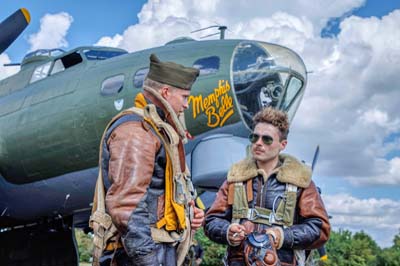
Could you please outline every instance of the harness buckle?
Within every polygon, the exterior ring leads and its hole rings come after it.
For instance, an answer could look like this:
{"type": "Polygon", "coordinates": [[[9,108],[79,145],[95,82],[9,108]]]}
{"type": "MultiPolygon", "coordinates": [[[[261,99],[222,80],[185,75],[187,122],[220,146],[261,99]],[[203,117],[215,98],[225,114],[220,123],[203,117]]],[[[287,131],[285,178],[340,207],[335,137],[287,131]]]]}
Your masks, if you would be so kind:
{"type": "Polygon", "coordinates": [[[271,212],[269,216],[269,222],[272,223],[270,224],[275,223],[276,219],[275,217],[275,213],[273,212],[271,212]]]}
{"type": "Polygon", "coordinates": [[[259,213],[256,209],[252,208],[249,208],[247,212],[247,219],[251,221],[253,221],[257,219],[258,217],[259,219],[259,213]]]}
{"type": "Polygon", "coordinates": [[[257,209],[253,208],[249,208],[247,211],[247,219],[251,221],[253,221],[260,218],[263,219],[267,220],[269,223],[273,223],[277,220],[274,213],[272,211],[269,215],[260,213],[257,209]]]}

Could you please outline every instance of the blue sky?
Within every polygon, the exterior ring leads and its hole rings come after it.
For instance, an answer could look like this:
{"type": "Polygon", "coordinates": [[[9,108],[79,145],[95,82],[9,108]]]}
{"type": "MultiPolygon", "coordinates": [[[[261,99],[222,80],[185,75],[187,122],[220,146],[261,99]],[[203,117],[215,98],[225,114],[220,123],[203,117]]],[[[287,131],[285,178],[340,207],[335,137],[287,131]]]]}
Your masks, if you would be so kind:
{"type": "Polygon", "coordinates": [[[145,1],[139,0],[131,1],[133,0],[104,1],[95,1],[93,0],[76,2],[63,0],[61,1],[37,0],[23,0],[19,1],[3,0],[0,11],[0,20],[2,20],[19,8],[24,7],[31,13],[31,23],[14,44],[10,46],[7,52],[13,60],[23,59],[24,54],[29,48],[29,44],[25,41],[31,33],[37,32],[40,25],[40,18],[47,13],[53,13],[66,12],[73,16],[74,21],[69,31],[68,36],[69,48],[85,45],[91,45],[98,41],[99,38],[105,35],[111,35],[122,31],[130,25],[138,23],[137,15],[145,1]]]}
{"type": "MultiPolygon", "coordinates": [[[[40,26],[40,18],[47,13],[53,13],[66,12],[72,15],[74,20],[73,24],[70,29],[68,35],[69,48],[85,45],[91,45],[97,42],[100,37],[107,35],[113,35],[121,32],[129,26],[138,22],[137,14],[147,1],[141,0],[120,0],[115,4],[116,2],[104,0],[97,1],[93,0],[82,1],[78,4],[65,0],[52,1],[46,0],[23,0],[17,1],[7,0],[3,0],[0,12],[0,20],[2,20],[19,8],[24,7],[28,9],[31,15],[31,23],[14,44],[8,48],[7,52],[12,60],[18,61],[24,57],[25,53],[29,48],[29,44],[26,41],[29,35],[37,31],[40,26]]],[[[363,17],[375,16],[380,17],[395,9],[400,8],[400,1],[394,0],[368,0],[364,5],[347,13],[346,16],[355,15],[363,17]]],[[[322,35],[336,35],[339,31],[338,26],[342,17],[337,18],[331,18],[326,28],[321,31],[322,35]]]]}
{"type": "MultiPolygon", "coordinates": [[[[130,52],[161,45],[177,37],[188,35],[194,30],[219,23],[228,26],[227,38],[253,39],[277,43],[291,48],[302,57],[308,69],[314,72],[309,76],[305,96],[291,127],[287,152],[311,162],[316,145],[321,145],[321,151],[314,175],[314,181],[321,187],[326,205],[333,218],[332,223],[335,229],[342,228],[367,231],[381,246],[389,246],[400,226],[400,118],[398,74],[400,70],[400,0],[341,0],[296,1],[290,0],[273,1],[257,0],[248,1],[236,0],[211,0],[193,1],[189,0],[107,1],[103,0],[78,2],[65,0],[49,1],[40,0],[22,1],[3,0],[0,12],[0,21],[19,8],[24,6],[31,12],[32,22],[13,45],[0,56],[0,63],[19,62],[29,50],[47,45],[60,46],[67,50],[77,46],[97,44],[114,46],[126,49],[130,52]],[[376,224],[376,217],[380,217],[380,223],[376,224]]],[[[0,66],[0,78],[12,73],[0,66]]],[[[191,35],[195,40],[199,35],[191,35]]]]}
{"type": "Polygon", "coordinates": [[[400,8],[400,2],[396,0],[387,0],[383,1],[375,0],[368,0],[364,5],[351,11],[347,13],[342,17],[333,18],[327,23],[327,27],[321,32],[323,36],[336,35],[339,31],[339,24],[343,17],[347,17],[354,15],[362,17],[369,17],[373,16],[377,17],[381,17],[396,9],[400,8]]]}

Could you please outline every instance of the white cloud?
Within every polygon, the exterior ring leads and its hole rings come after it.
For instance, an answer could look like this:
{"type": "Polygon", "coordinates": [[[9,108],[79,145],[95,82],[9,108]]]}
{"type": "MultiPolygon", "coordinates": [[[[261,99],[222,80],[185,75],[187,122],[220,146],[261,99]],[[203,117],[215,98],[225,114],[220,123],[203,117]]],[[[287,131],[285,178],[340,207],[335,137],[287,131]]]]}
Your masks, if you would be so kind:
{"type": "Polygon", "coordinates": [[[96,44],[96,45],[101,46],[118,47],[123,39],[122,35],[118,34],[117,34],[113,37],[102,37],[96,44]]]}
{"type": "Polygon", "coordinates": [[[325,176],[344,176],[354,184],[361,185],[385,184],[400,185],[400,172],[396,172],[398,156],[400,149],[398,134],[400,127],[400,109],[398,103],[400,96],[398,81],[400,50],[400,30],[397,26],[400,22],[400,9],[379,19],[374,17],[370,18],[349,17],[341,23],[341,31],[337,37],[328,41],[317,37],[307,41],[304,50],[299,52],[306,61],[308,68],[315,71],[310,75],[307,91],[292,128],[293,139],[288,139],[295,144],[291,146],[293,152],[310,159],[310,154],[317,144],[321,144],[321,152],[319,168],[319,174],[325,176]],[[315,49],[315,44],[319,44],[326,49],[315,49]]]}
{"type": "MultiPolygon", "coordinates": [[[[320,33],[329,18],[342,16],[365,4],[365,0],[347,0],[333,3],[327,0],[313,1],[292,1],[286,0],[267,3],[262,0],[252,1],[251,5],[245,0],[227,1],[201,1],[201,5],[192,5],[190,0],[149,0],[138,15],[139,23],[129,27],[121,34],[117,34],[113,37],[104,37],[96,44],[109,44],[133,51],[161,45],[177,37],[189,34],[192,30],[217,24],[228,25],[230,31],[226,34],[228,38],[243,38],[274,42],[287,46],[299,53],[312,73],[309,77],[307,90],[291,130],[289,150],[302,158],[312,158],[312,152],[317,144],[322,145],[318,173],[323,176],[342,176],[359,185],[384,184],[393,184],[400,185],[400,174],[395,173],[397,156],[400,152],[398,132],[400,128],[400,112],[398,102],[400,95],[398,76],[400,69],[400,10],[396,10],[381,18],[374,17],[364,18],[353,16],[345,18],[340,24],[340,32],[336,38],[321,38],[320,33]]],[[[215,29],[190,35],[196,38],[217,31],[215,29]]]]}
{"type": "Polygon", "coordinates": [[[400,202],[388,199],[375,199],[377,198],[359,199],[347,194],[338,194],[336,195],[323,195],[326,208],[332,217],[330,221],[334,229],[336,230],[340,228],[354,231],[358,231],[362,230],[371,235],[378,244],[383,247],[387,247],[392,245],[393,237],[397,234],[400,227],[400,202]]]}
{"type": "Polygon", "coordinates": [[[73,21],[73,17],[65,12],[54,14],[47,14],[41,18],[40,23],[40,29],[37,33],[30,35],[28,41],[31,46],[30,51],[41,49],[48,49],[64,47],[68,47],[68,42],[65,38],[71,25],[73,21]]]}
{"type": "MultiPolygon", "coordinates": [[[[177,37],[187,35],[193,30],[217,24],[229,25],[227,37],[253,39],[278,43],[294,50],[303,58],[309,70],[313,71],[309,78],[306,94],[292,126],[292,131],[289,141],[289,150],[302,158],[312,158],[312,152],[317,144],[322,145],[318,173],[323,176],[343,176],[356,185],[386,184],[400,184],[400,175],[390,169],[396,169],[396,156],[388,158],[388,154],[400,152],[398,136],[390,139],[400,128],[400,121],[398,100],[400,96],[398,77],[400,66],[400,9],[380,18],[363,18],[352,16],[343,20],[340,25],[341,32],[335,38],[321,38],[320,33],[329,18],[341,16],[364,4],[365,0],[351,0],[336,2],[325,0],[314,2],[286,0],[270,3],[260,0],[252,1],[251,6],[245,0],[227,1],[201,1],[201,5],[192,5],[190,0],[149,0],[138,15],[139,23],[128,27],[122,34],[101,38],[96,44],[121,47],[129,51],[135,51],[161,45],[177,37]]],[[[201,33],[195,33],[191,35],[194,39],[217,31],[213,28],[201,33]]]]}
{"type": "MultiPolygon", "coordinates": [[[[365,0],[350,0],[333,2],[328,0],[312,1],[294,1],[286,0],[271,2],[260,0],[250,2],[242,0],[219,1],[205,0],[194,6],[190,0],[150,0],[138,15],[139,23],[129,27],[121,34],[100,39],[99,44],[109,44],[133,51],[161,45],[177,37],[186,36],[193,30],[217,24],[228,26],[227,38],[245,38],[278,43],[294,50],[304,59],[308,70],[313,72],[309,77],[307,90],[293,124],[289,138],[289,151],[303,159],[311,160],[315,147],[320,143],[321,151],[317,172],[319,177],[340,176],[350,181],[349,185],[368,186],[385,185],[400,186],[400,156],[400,141],[398,133],[400,128],[400,108],[398,102],[400,95],[398,76],[400,67],[400,10],[396,10],[381,18],[372,17],[364,18],[353,16],[343,19],[340,24],[340,33],[334,38],[321,38],[320,33],[329,18],[340,17],[365,4],[365,0]]],[[[346,228],[355,231],[364,230],[372,235],[380,245],[389,246],[394,235],[399,229],[400,202],[384,199],[359,199],[346,195],[324,196],[335,228],[346,228]]],[[[194,39],[217,31],[213,28],[203,32],[191,34],[194,39]]]]}
{"type": "Polygon", "coordinates": [[[174,39],[178,36],[183,36],[200,27],[198,23],[185,18],[168,17],[163,21],[161,22],[155,19],[150,23],[143,23],[130,26],[124,31],[122,35],[118,34],[114,35],[114,37],[110,37],[106,36],[101,38],[95,45],[108,45],[125,49],[130,52],[149,48],[151,47],[164,45],[165,43],[174,39]]]}
{"type": "MultiPolygon", "coordinates": [[[[352,184],[357,185],[367,186],[382,185],[398,185],[400,182],[400,157],[395,157],[389,160],[380,159],[380,167],[386,170],[376,175],[368,176],[362,178],[351,176],[347,178],[352,184]]],[[[399,147],[397,145],[397,150],[399,147]]]]}
{"type": "Polygon", "coordinates": [[[4,64],[8,64],[11,63],[10,59],[6,53],[2,53],[4,54],[0,54],[0,80],[1,80],[18,72],[19,71],[19,67],[18,66],[8,67],[3,66],[4,64]]]}
{"type": "Polygon", "coordinates": [[[371,109],[373,110],[368,110],[364,113],[360,117],[363,122],[370,125],[375,126],[381,127],[391,132],[395,132],[399,130],[400,128],[400,119],[395,119],[394,121],[390,121],[388,113],[381,111],[377,109],[371,109]]]}
{"type": "MultiPolygon", "coordinates": [[[[321,152],[317,169],[320,176],[342,176],[355,185],[373,186],[378,185],[400,186],[400,141],[398,134],[400,127],[400,92],[398,78],[400,69],[400,10],[394,11],[381,18],[363,18],[352,16],[344,19],[340,24],[340,33],[334,38],[320,38],[320,32],[330,18],[339,17],[364,4],[366,0],[353,0],[333,1],[329,0],[309,1],[293,1],[289,0],[275,1],[255,0],[250,2],[243,0],[203,0],[193,5],[193,0],[149,0],[138,15],[139,23],[128,27],[124,32],[100,38],[96,45],[121,47],[129,51],[135,51],[161,45],[177,37],[189,35],[194,38],[216,32],[215,28],[190,35],[191,31],[217,24],[228,26],[227,38],[244,38],[278,43],[294,50],[303,58],[308,69],[314,72],[309,77],[307,90],[291,129],[289,140],[289,151],[304,159],[310,159],[316,145],[321,144],[321,152]]],[[[380,244],[387,245],[399,228],[399,202],[386,199],[359,199],[346,195],[324,196],[329,211],[333,216],[332,222],[335,227],[346,227],[357,231],[364,229],[372,234],[380,244]]],[[[42,18],[39,32],[30,36],[31,50],[68,46],[66,35],[74,19],[65,12],[51,15],[47,14],[42,18]]],[[[10,74],[12,69],[0,67],[0,78],[10,74]]],[[[4,53],[0,58],[0,62],[10,62],[4,53]]]]}
{"type": "Polygon", "coordinates": [[[348,11],[361,6],[365,3],[365,0],[346,0],[333,3],[329,0],[311,1],[295,1],[287,0],[268,2],[261,0],[255,0],[250,2],[243,0],[222,1],[224,0],[215,1],[209,0],[198,2],[202,4],[193,5],[192,0],[166,0],[162,1],[156,0],[150,0],[143,8],[139,15],[140,23],[148,23],[156,20],[160,22],[164,21],[168,17],[182,17],[205,20],[209,23],[215,21],[219,23],[226,23],[230,26],[240,23],[244,21],[249,21],[254,18],[262,18],[269,17],[278,11],[283,10],[288,14],[301,18],[306,17],[315,25],[318,31],[324,26],[329,18],[339,16],[348,11]]]}
{"type": "MultiPolygon", "coordinates": [[[[286,0],[273,2],[266,2],[262,0],[254,0],[251,4],[243,0],[224,1],[204,0],[195,5],[189,0],[149,0],[138,15],[139,23],[131,26],[125,30],[122,36],[118,34],[113,37],[107,36],[100,39],[96,44],[109,44],[133,51],[161,45],[177,37],[189,35],[191,31],[217,24],[228,26],[230,31],[227,35],[231,38],[250,38],[278,42],[285,45],[289,44],[302,45],[305,39],[310,38],[314,35],[318,35],[329,18],[338,16],[364,4],[365,0],[347,0],[333,4],[328,0],[321,0],[317,2],[297,1],[286,0]],[[140,35],[140,42],[136,39],[140,35]]],[[[191,35],[196,38],[216,32],[215,28],[191,35]]]]}

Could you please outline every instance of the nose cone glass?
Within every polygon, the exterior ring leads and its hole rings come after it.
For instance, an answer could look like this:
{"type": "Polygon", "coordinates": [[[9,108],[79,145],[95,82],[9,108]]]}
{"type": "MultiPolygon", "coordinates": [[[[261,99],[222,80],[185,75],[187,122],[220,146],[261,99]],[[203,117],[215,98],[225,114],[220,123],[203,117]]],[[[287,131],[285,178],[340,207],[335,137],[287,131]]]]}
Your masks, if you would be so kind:
{"type": "Polygon", "coordinates": [[[306,80],[306,70],[303,62],[299,56],[287,48],[277,45],[259,42],[246,42],[238,44],[233,54],[232,66],[232,74],[234,89],[243,119],[248,128],[252,129],[252,117],[261,109],[269,106],[283,110],[287,112],[291,121],[300,103],[305,88],[306,80]]]}

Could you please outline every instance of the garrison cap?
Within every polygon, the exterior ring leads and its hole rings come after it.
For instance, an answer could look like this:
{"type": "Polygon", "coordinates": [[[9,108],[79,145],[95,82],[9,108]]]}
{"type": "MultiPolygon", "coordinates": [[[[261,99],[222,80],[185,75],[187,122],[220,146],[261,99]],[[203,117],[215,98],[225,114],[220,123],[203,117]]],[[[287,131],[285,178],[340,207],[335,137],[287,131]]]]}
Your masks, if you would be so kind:
{"type": "Polygon", "coordinates": [[[150,68],[147,77],[152,80],[156,81],[160,83],[170,85],[174,87],[186,90],[190,90],[192,86],[199,74],[199,70],[195,68],[190,67],[186,67],[182,65],[171,62],[161,62],[155,54],[151,54],[150,59],[150,68]]]}

